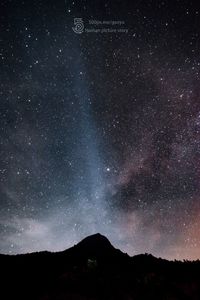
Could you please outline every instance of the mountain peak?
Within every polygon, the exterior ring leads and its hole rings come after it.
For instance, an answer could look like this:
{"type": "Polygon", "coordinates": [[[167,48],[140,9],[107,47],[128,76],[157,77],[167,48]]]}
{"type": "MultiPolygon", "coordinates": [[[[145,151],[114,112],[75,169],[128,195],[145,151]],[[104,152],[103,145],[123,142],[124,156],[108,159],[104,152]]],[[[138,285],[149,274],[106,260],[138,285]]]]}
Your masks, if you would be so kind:
{"type": "Polygon", "coordinates": [[[95,254],[101,254],[108,253],[111,251],[115,250],[115,249],[107,238],[103,235],[99,233],[96,233],[85,238],[80,242],[78,243],[76,247],[83,252],[89,252],[95,254]]]}
{"type": "Polygon", "coordinates": [[[93,246],[97,247],[97,246],[109,248],[112,247],[113,249],[113,247],[108,239],[103,235],[99,233],[98,233],[91,235],[85,238],[80,242],[77,244],[80,246],[88,245],[86,246],[91,247],[95,247],[93,246]]]}

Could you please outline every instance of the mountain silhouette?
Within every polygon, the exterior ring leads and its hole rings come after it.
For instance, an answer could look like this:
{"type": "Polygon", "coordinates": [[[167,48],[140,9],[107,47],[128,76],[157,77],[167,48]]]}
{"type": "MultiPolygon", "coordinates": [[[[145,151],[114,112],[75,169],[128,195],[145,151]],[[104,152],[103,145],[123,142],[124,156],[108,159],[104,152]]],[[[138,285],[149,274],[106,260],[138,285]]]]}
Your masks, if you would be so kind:
{"type": "Polygon", "coordinates": [[[114,249],[114,248],[108,239],[104,236],[99,233],[92,235],[85,238],[80,242],[77,245],[78,249],[82,251],[86,251],[90,252],[91,251],[95,253],[102,252],[102,251],[106,253],[106,252],[115,250],[114,249]]]}
{"type": "Polygon", "coordinates": [[[85,238],[80,242],[73,248],[73,252],[77,255],[77,259],[80,257],[86,257],[84,258],[92,257],[97,258],[101,260],[105,260],[109,259],[112,260],[115,258],[120,256],[120,258],[126,256],[126,255],[119,250],[114,248],[113,246],[107,238],[99,233],[92,235],[85,238]]]}
{"type": "Polygon", "coordinates": [[[97,233],[84,239],[76,245],[66,250],[54,253],[48,252],[42,252],[20,255],[0,255],[0,267],[1,299],[10,299],[59,300],[70,299],[74,300],[83,299],[118,299],[122,300],[141,299],[157,299],[161,300],[180,299],[200,299],[200,261],[191,262],[169,261],[147,254],[143,254],[131,257],[112,246],[109,240],[101,234],[97,233]]]}

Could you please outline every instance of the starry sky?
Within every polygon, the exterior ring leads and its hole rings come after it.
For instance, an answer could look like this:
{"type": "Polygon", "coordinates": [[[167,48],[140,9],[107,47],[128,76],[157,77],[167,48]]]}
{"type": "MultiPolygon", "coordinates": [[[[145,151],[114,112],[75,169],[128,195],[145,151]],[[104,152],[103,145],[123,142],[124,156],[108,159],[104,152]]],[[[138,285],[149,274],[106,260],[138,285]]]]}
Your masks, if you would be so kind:
{"type": "Polygon", "coordinates": [[[0,219],[0,252],[12,254],[44,250],[57,251],[70,247],[86,236],[98,232],[107,236],[114,246],[131,255],[147,252],[168,259],[200,259],[200,68],[200,9],[194,1],[179,0],[169,1],[102,1],[98,0],[60,1],[22,1],[2,0],[0,11],[0,219]]]}

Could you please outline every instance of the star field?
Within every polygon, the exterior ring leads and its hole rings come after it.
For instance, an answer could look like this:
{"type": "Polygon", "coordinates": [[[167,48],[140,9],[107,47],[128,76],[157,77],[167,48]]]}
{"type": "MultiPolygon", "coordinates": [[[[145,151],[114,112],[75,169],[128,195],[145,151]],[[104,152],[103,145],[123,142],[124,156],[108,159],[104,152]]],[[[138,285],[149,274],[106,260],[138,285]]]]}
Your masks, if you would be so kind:
{"type": "MultiPolygon", "coordinates": [[[[10,254],[44,250],[58,251],[71,246],[87,235],[98,232],[106,235],[115,246],[132,255],[147,252],[170,259],[200,259],[200,229],[200,191],[199,187],[200,169],[200,7],[192,1],[122,1],[95,1],[95,7],[92,1],[39,1],[1,1],[0,63],[0,252],[10,254]],[[77,33],[73,31],[75,18],[82,18],[86,29],[89,20],[123,21],[128,32],[85,32],[77,33]]],[[[110,28],[120,28],[121,25],[106,25],[110,28]]],[[[102,28],[102,25],[90,25],[90,28],[102,28]]]]}

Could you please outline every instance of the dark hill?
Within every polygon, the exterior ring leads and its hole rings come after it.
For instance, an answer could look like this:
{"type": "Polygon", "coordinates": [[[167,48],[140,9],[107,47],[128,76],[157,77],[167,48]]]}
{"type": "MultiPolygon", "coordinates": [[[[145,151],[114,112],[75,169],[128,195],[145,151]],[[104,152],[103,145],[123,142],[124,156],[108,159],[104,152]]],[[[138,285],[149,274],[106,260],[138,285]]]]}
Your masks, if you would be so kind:
{"type": "Polygon", "coordinates": [[[106,253],[114,250],[114,248],[111,244],[109,240],[104,236],[99,233],[92,235],[87,237],[80,242],[77,246],[77,247],[80,251],[84,251],[98,253],[102,253],[102,252],[106,254],[106,253]]]}
{"type": "Polygon", "coordinates": [[[200,262],[172,262],[165,260],[156,258],[147,254],[130,257],[112,246],[108,239],[100,234],[96,234],[86,238],[70,249],[57,253],[43,252],[12,256],[6,255],[0,255],[0,265],[1,299],[18,299],[51,300],[55,299],[59,300],[70,299],[118,299],[122,300],[141,299],[157,299],[161,300],[184,299],[200,299],[200,262]]]}

